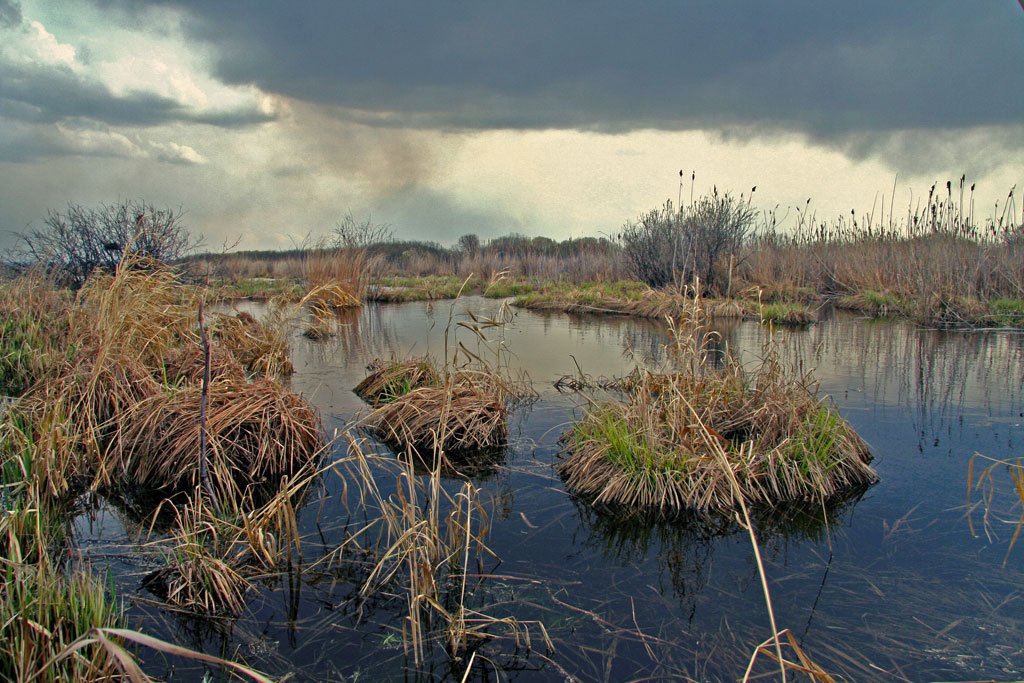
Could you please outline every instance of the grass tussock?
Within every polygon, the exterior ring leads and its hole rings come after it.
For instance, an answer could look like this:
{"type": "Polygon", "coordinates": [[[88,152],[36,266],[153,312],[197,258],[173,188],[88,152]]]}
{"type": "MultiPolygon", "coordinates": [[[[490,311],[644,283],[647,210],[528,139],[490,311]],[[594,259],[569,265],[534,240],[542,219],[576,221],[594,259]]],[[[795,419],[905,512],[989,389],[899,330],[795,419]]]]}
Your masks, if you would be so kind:
{"type": "Polygon", "coordinates": [[[245,597],[249,584],[240,571],[238,557],[233,555],[229,542],[230,536],[215,517],[204,514],[202,505],[184,507],[178,513],[176,524],[169,537],[165,552],[165,565],[144,577],[143,586],[168,604],[191,613],[209,615],[238,615],[245,609],[245,597]]]}
{"type": "Polygon", "coordinates": [[[375,361],[370,367],[371,373],[353,389],[358,396],[372,405],[379,405],[391,402],[415,389],[423,387],[437,387],[441,382],[441,377],[430,360],[426,358],[413,358],[400,361],[375,361]]]}
{"type": "Polygon", "coordinates": [[[622,400],[593,403],[578,422],[561,437],[567,456],[558,467],[570,488],[593,499],[595,503],[673,511],[730,512],[742,505],[771,506],[790,501],[822,502],[842,492],[874,482],[877,478],[869,464],[871,456],[867,446],[828,402],[818,400],[813,378],[782,368],[770,341],[758,366],[749,371],[728,354],[720,368],[709,366],[705,349],[709,336],[695,318],[675,329],[676,368],[663,372],[642,371],[625,384],[626,394],[622,400]]]}
{"type": "Polygon", "coordinates": [[[786,302],[771,302],[759,305],[756,310],[761,322],[794,327],[802,327],[813,324],[818,319],[812,309],[806,305],[800,303],[786,302]]]}
{"type": "MultiPolygon", "coordinates": [[[[273,381],[262,379],[250,382],[224,377],[209,384],[206,430],[209,447],[209,473],[216,491],[234,498],[246,485],[293,473],[312,459],[323,445],[317,412],[303,398],[273,381]]],[[[153,488],[192,490],[199,482],[198,425],[196,419],[200,411],[201,386],[189,383],[180,389],[162,392],[138,403],[123,415],[107,453],[106,464],[109,475],[119,481],[132,482],[153,488]]]]}
{"type": "Polygon", "coordinates": [[[479,451],[503,445],[507,437],[509,404],[513,401],[526,399],[532,394],[527,382],[510,379],[501,333],[511,318],[511,309],[503,302],[494,316],[484,317],[467,310],[464,315],[468,319],[456,321],[453,301],[445,331],[445,359],[449,348],[454,349],[449,362],[440,368],[423,358],[381,365],[354,389],[376,408],[362,421],[366,428],[389,445],[424,456],[479,451]],[[458,337],[460,331],[470,332],[477,346],[473,352],[458,337]]]}
{"type": "MultiPolygon", "coordinates": [[[[41,477],[49,494],[58,496],[88,485],[114,486],[122,482],[150,482],[162,487],[191,481],[199,438],[199,400],[206,361],[197,324],[202,292],[180,283],[171,271],[146,262],[145,269],[127,262],[112,275],[98,274],[83,287],[76,300],[55,307],[59,295],[39,296],[31,315],[63,334],[35,353],[39,359],[20,381],[31,383],[11,412],[10,429],[16,429],[31,452],[34,476],[41,477]]],[[[208,318],[211,389],[207,431],[210,435],[215,475],[223,486],[240,473],[252,479],[290,472],[320,447],[318,415],[303,399],[281,387],[272,377],[290,370],[287,346],[280,331],[243,313],[237,315],[215,314],[208,318]]],[[[14,282],[5,287],[7,301],[35,283],[14,282]]]]}
{"type": "Polygon", "coordinates": [[[471,373],[452,375],[442,386],[427,386],[414,389],[390,401],[380,404],[365,420],[366,426],[387,443],[423,453],[439,452],[452,453],[479,450],[504,444],[507,434],[507,387],[489,377],[471,373]]]}
{"type": "Polygon", "coordinates": [[[289,350],[286,335],[281,326],[262,323],[246,312],[241,312],[234,315],[218,315],[214,317],[211,327],[211,335],[220,347],[234,357],[250,375],[261,375],[267,377],[289,376],[294,370],[289,355],[289,350]]]}

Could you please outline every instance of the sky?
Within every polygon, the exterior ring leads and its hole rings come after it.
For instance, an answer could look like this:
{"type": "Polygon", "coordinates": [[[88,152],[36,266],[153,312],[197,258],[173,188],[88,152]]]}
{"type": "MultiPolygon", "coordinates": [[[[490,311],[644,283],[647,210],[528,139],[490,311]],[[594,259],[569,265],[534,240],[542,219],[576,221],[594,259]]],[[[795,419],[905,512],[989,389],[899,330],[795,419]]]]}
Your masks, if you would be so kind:
{"type": "Polygon", "coordinates": [[[290,248],[330,231],[346,214],[390,226],[395,237],[451,243],[471,232],[485,239],[512,232],[556,238],[609,235],[646,210],[718,188],[740,194],[756,186],[753,204],[794,222],[795,208],[808,205],[819,219],[916,206],[934,182],[976,183],[977,214],[991,215],[1013,187],[1024,188],[1024,3],[1013,0],[863,0],[841,3],[801,0],[762,2],[674,0],[635,2],[525,0],[514,2],[175,0],[0,0],[0,250],[16,245],[17,233],[41,226],[48,211],[135,199],[184,211],[184,223],[212,250],[290,248]]]}

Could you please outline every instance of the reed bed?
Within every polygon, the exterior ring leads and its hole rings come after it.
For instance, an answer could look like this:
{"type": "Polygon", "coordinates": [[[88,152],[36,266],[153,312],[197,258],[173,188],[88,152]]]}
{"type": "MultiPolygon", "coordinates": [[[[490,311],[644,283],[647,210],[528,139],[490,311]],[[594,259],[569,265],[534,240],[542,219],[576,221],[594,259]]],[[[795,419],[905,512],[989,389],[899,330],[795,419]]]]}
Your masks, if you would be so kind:
{"type": "Polygon", "coordinates": [[[748,371],[728,352],[720,368],[708,364],[707,346],[713,337],[701,323],[701,304],[695,300],[690,316],[681,325],[672,324],[675,367],[668,371],[640,370],[621,384],[624,399],[591,403],[580,420],[561,437],[567,457],[558,466],[569,488],[592,499],[594,503],[671,512],[690,510],[705,513],[730,513],[741,506],[772,507],[782,503],[804,501],[819,503],[876,481],[868,447],[828,401],[819,401],[813,378],[783,367],[771,338],[757,367],[748,371]]]}

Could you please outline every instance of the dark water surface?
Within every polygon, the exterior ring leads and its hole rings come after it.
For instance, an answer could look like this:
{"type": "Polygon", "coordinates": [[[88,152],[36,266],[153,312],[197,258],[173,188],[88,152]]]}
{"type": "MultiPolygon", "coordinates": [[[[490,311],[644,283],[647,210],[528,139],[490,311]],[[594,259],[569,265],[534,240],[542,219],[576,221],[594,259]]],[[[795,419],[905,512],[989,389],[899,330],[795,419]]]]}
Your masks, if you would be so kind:
{"type": "MultiPolygon", "coordinates": [[[[974,453],[1002,459],[1024,457],[1024,336],[1006,332],[968,333],[921,330],[909,324],[835,317],[803,331],[780,331],[783,357],[815,370],[822,389],[872,447],[881,483],[824,515],[811,513],[786,522],[762,519],[758,529],[779,628],[789,628],[806,652],[827,671],[845,680],[1013,680],[1024,670],[1024,541],[1008,550],[1021,511],[1005,468],[993,472],[996,490],[986,526],[982,507],[973,510],[974,536],[967,522],[968,464],[974,453]]],[[[509,447],[493,467],[473,478],[490,513],[488,545],[500,559],[484,567],[490,578],[472,587],[469,602],[493,616],[517,618],[532,640],[501,638],[482,648],[468,680],[738,680],[757,644],[771,634],[751,545],[745,533],[720,533],[688,521],[624,520],[569,496],[552,466],[558,460],[558,438],[579,410],[581,398],[556,392],[553,380],[580,370],[595,377],[627,373],[637,362],[658,363],[667,333],[659,322],[519,312],[500,335],[514,369],[527,369],[540,399],[513,412],[509,447]],[[556,649],[546,648],[535,621],[542,622],[556,649]]],[[[401,645],[405,602],[400,595],[358,603],[352,574],[314,564],[348,513],[336,501],[341,486],[334,477],[303,511],[305,571],[270,578],[250,594],[249,611],[237,620],[196,620],[157,607],[139,583],[154,559],[141,545],[146,533],[115,508],[104,505],[75,521],[82,548],[98,567],[108,566],[116,586],[128,599],[133,627],[222,656],[240,656],[255,667],[290,680],[462,680],[438,646],[426,667],[415,672],[401,645]]],[[[450,302],[369,306],[346,317],[341,334],[322,342],[293,338],[294,387],[320,408],[328,431],[344,428],[367,408],[351,391],[373,359],[429,353],[442,358],[450,302]]],[[[766,330],[754,322],[719,326],[724,342],[745,361],[758,357],[766,330]]],[[[179,680],[199,679],[203,671],[146,653],[148,670],[179,680]]],[[[457,321],[467,307],[483,314],[496,310],[499,302],[470,298],[454,304],[457,321]]],[[[495,343],[479,346],[464,328],[456,338],[475,350],[493,354],[495,343]]],[[[756,671],[770,671],[766,657],[756,671]]]]}

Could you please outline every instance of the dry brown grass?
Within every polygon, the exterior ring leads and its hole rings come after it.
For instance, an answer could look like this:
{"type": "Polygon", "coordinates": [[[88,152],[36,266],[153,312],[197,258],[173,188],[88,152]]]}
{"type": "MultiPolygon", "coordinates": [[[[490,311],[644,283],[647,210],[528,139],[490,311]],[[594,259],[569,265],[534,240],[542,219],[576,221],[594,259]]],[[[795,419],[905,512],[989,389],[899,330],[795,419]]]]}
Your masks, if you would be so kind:
{"type": "Polygon", "coordinates": [[[288,375],[294,371],[290,358],[286,334],[280,327],[259,322],[250,314],[243,312],[233,315],[214,315],[211,325],[211,335],[216,343],[230,354],[251,374],[273,377],[288,375]]]}
{"type": "MultiPolygon", "coordinates": [[[[14,408],[32,435],[33,473],[53,496],[91,485],[113,486],[126,481],[191,489],[199,440],[199,394],[204,362],[198,331],[198,310],[202,292],[181,284],[170,270],[148,262],[126,262],[112,275],[98,274],[80,291],[76,301],[49,312],[49,320],[65,333],[39,355],[46,357],[45,371],[14,408]]],[[[213,316],[210,349],[212,386],[209,422],[216,477],[226,493],[234,489],[233,480],[248,482],[292,472],[315,453],[322,443],[317,413],[301,398],[268,378],[290,368],[287,346],[280,332],[245,314],[213,316]],[[263,379],[247,380],[252,374],[263,379]]]]}
{"type": "Polygon", "coordinates": [[[370,365],[371,373],[352,390],[359,396],[374,406],[391,402],[415,389],[423,387],[435,387],[441,383],[441,377],[431,361],[426,358],[412,358],[407,360],[386,362],[378,360],[370,365]]]}
{"type": "MultiPolygon", "coordinates": [[[[233,498],[248,484],[293,473],[311,460],[323,445],[318,413],[305,399],[272,381],[264,379],[249,382],[223,377],[210,383],[206,429],[209,441],[210,475],[218,492],[233,498]]],[[[190,383],[179,389],[163,392],[140,401],[121,415],[116,433],[105,455],[106,467],[110,476],[119,481],[132,481],[149,487],[191,490],[198,483],[198,421],[201,387],[190,383]]]]}
{"type": "Polygon", "coordinates": [[[205,512],[200,495],[195,495],[193,503],[178,510],[177,521],[165,546],[165,565],[144,577],[143,586],[170,605],[192,613],[211,615],[238,615],[244,610],[246,593],[250,585],[237,568],[240,559],[218,520],[205,512]]]}
{"type": "MultiPolygon", "coordinates": [[[[192,656],[267,680],[242,667],[118,628],[122,611],[87,570],[72,565],[74,554],[68,552],[64,505],[88,487],[147,485],[191,489],[198,477],[201,377],[206,372],[198,327],[203,292],[181,284],[170,271],[149,262],[126,262],[112,275],[96,275],[73,300],[60,294],[24,292],[22,323],[34,317],[53,333],[36,336],[34,328],[18,328],[42,342],[31,365],[12,366],[28,390],[0,419],[0,455],[3,459],[5,501],[15,504],[1,516],[0,619],[4,644],[0,649],[0,677],[15,680],[148,680],[123,644],[126,639],[182,656],[192,656]]],[[[150,579],[169,604],[192,612],[236,614],[243,610],[248,577],[272,569],[299,544],[295,513],[323,443],[318,414],[306,401],[265,375],[277,373],[288,352],[262,324],[244,315],[214,317],[208,412],[205,424],[217,496],[210,502],[197,492],[178,512],[176,527],[163,544],[167,565],[150,579]]],[[[31,280],[14,284],[0,294],[0,305],[14,304],[19,288],[31,287],[31,280]]]]}
{"type": "Polygon", "coordinates": [[[490,527],[488,514],[481,502],[478,488],[465,481],[457,491],[449,491],[443,484],[439,462],[427,476],[417,475],[410,461],[401,462],[366,451],[363,444],[346,434],[350,454],[340,465],[356,485],[359,511],[374,510],[374,519],[357,533],[354,543],[360,543],[365,554],[372,558],[372,567],[362,584],[363,597],[396,591],[405,602],[407,611],[402,630],[404,643],[417,668],[423,666],[429,654],[431,641],[439,640],[452,661],[468,673],[473,667],[473,653],[484,643],[507,634],[517,645],[530,642],[530,631],[535,628],[550,651],[554,648],[542,624],[492,616],[469,606],[468,568],[480,565],[484,558],[494,556],[485,543],[490,527]]]}
{"type": "Polygon", "coordinates": [[[365,425],[387,443],[403,448],[410,448],[421,453],[454,453],[483,449],[503,444],[507,434],[507,393],[503,385],[482,375],[464,373],[453,376],[442,386],[418,388],[379,406],[365,420],[365,425]]]}

